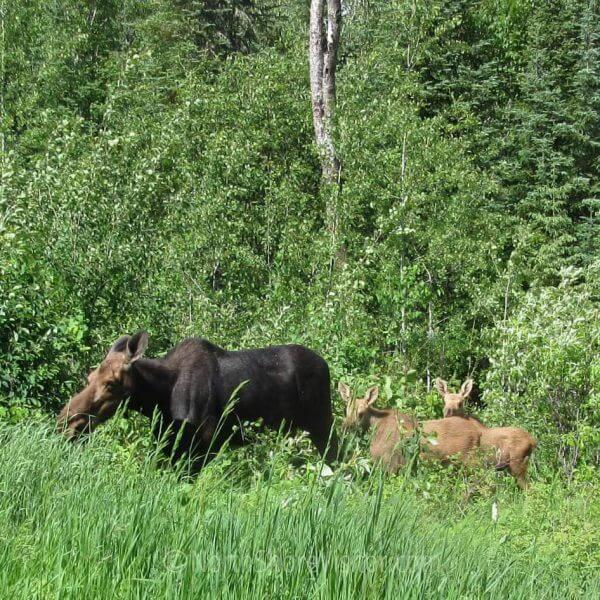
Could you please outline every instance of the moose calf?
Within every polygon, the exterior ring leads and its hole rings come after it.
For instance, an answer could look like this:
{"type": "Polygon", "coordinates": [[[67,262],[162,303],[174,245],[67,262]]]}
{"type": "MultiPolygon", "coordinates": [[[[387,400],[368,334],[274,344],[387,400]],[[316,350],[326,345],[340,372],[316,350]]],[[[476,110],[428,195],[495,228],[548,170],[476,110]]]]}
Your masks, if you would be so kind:
{"type": "MultiPolygon", "coordinates": [[[[374,429],[370,450],[372,459],[390,473],[396,473],[406,463],[399,443],[414,433],[419,426],[418,421],[412,416],[393,409],[377,409],[373,406],[379,394],[379,387],[369,388],[363,398],[354,398],[347,384],[340,382],[338,390],[346,405],[346,416],[342,426],[344,430],[355,429],[365,432],[372,428],[374,429]]],[[[464,462],[469,462],[479,446],[480,432],[478,427],[459,417],[426,421],[422,423],[422,430],[425,435],[421,441],[422,448],[421,456],[430,457],[446,462],[451,457],[456,455],[464,462]]]]}
{"type": "Polygon", "coordinates": [[[375,431],[371,443],[370,451],[372,459],[390,473],[396,473],[405,463],[401,450],[398,446],[400,440],[411,434],[418,425],[417,421],[410,415],[391,409],[377,409],[373,407],[379,393],[379,387],[372,387],[367,390],[363,398],[354,398],[347,383],[340,382],[338,388],[340,394],[346,405],[346,416],[342,426],[343,430],[357,429],[364,433],[373,427],[375,431]]]}
{"type": "Polygon", "coordinates": [[[464,409],[464,405],[472,390],[473,382],[470,378],[463,383],[458,393],[453,393],[449,391],[447,382],[438,378],[435,383],[437,390],[444,401],[444,420],[449,419],[462,418],[465,423],[477,428],[480,433],[480,446],[494,456],[494,468],[501,470],[508,469],[521,489],[525,489],[527,485],[526,475],[530,456],[536,446],[536,441],[526,430],[515,427],[500,427],[488,428],[475,417],[467,415],[464,409]]]}

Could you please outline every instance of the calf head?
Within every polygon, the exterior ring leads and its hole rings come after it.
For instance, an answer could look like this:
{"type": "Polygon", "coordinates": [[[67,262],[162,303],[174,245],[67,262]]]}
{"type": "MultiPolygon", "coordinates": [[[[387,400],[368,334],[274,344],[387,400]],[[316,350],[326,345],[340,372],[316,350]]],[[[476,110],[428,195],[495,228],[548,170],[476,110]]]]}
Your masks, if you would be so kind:
{"type": "Polygon", "coordinates": [[[98,425],[114,415],[119,405],[132,392],[132,379],[130,371],[133,363],[142,357],[148,343],[148,336],[146,332],[139,332],[133,336],[126,335],[121,337],[114,343],[101,363],[97,368],[89,373],[87,386],[70,400],[63,408],[58,416],[57,426],[69,439],[83,432],[90,432],[98,425]]]}
{"type": "Polygon", "coordinates": [[[444,417],[459,416],[465,416],[464,404],[466,399],[469,397],[473,386],[473,381],[469,378],[463,383],[458,393],[453,393],[449,392],[447,382],[439,378],[435,382],[436,389],[442,397],[444,401],[444,417]]]}
{"type": "Polygon", "coordinates": [[[365,393],[364,398],[354,398],[348,385],[340,381],[338,388],[340,394],[346,405],[346,414],[342,426],[343,430],[356,429],[366,431],[370,425],[370,408],[377,399],[380,390],[377,386],[369,388],[365,393]]]}

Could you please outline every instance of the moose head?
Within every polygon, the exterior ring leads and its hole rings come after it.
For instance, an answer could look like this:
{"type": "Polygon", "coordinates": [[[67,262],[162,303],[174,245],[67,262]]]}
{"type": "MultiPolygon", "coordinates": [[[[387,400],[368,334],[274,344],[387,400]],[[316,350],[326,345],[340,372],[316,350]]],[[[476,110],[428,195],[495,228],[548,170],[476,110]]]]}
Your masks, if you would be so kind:
{"type": "Polygon", "coordinates": [[[377,399],[379,394],[379,389],[376,385],[366,390],[364,397],[360,398],[353,397],[350,387],[345,382],[340,382],[338,386],[338,390],[346,406],[346,411],[345,418],[342,424],[342,428],[346,430],[353,429],[367,430],[370,425],[370,409],[377,399]]]}
{"type": "Polygon", "coordinates": [[[464,405],[465,401],[469,396],[472,390],[473,384],[473,380],[469,378],[462,385],[458,393],[452,393],[448,390],[448,386],[447,382],[439,378],[435,380],[436,389],[444,400],[444,417],[459,416],[465,416],[464,405]]]}
{"type": "Polygon", "coordinates": [[[70,439],[83,432],[90,432],[99,424],[105,421],[115,414],[120,404],[130,395],[132,387],[131,366],[141,358],[148,344],[148,336],[146,332],[141,331],[132,336],[126,335],[119,338],[109,350],[106,356],[97,368],[89,373],[86,387],[72,398],[63,408],[59,414],[57,424],[59,429],[70,439]]]}

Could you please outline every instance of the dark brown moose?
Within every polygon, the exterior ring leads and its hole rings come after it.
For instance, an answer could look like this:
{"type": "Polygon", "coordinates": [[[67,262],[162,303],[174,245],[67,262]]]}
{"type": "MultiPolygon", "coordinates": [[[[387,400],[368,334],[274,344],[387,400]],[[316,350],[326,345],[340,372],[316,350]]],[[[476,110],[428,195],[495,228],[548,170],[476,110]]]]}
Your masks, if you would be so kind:
{"type": "Polygon", "coordinates": [[[89,373],[87,386],[67,403],[58,416],[58,425],[68,437],[93,430],[96,426],[111,417],[124,400],[129,399],[127,406],[151,418],[156,410],[160,418],[155,420],[155,435],[162,436],[166,430],[167,441],[165,449],[175,460],[184,455],[191,457],[196,468],[228,440],[234,445],[244,443],[243,422],[261,420],[266,427],[306,430],[319,452],[330,462],[337,456],[337,438],[332,430],[333,420],[331,404],[329,370],[326,361],[312,351],[300,345],[287,345],[240,351],[227,351],[203,339],[191,338],[182,342],[161,359],[150,359],[142,357],[148,344],[148,333],[139,332],[132,336],[124,335],[115,342],[98,368],[89,373]]]}
{"type": "MultiPolygon", "coordinates": [[[[346,417],[343,424],[343,429],[358,429],[363,432],[374,429],[370,450],[372,459],[390,473],[396,473],[406,462],[402,449],[402,442],[415,431],[419,424],[413,416],[391,409],[376,409],[373,405],[377,398],[379,391],[378,387],[369,388],[363,398],[354,398],[347,384],[340,382],[338,390],[346,405],[346,417]]],[[[449,418],[422,422],[421,456],[446,462],[454,455],[464,462],[470,461],[476,453],[479,445],[480,433],[477,427],[460,418],[449,418]]]]}
{"type": "Polygon", "coordinates": [[[438,378],[436,382],[436,388],[444,401],[444,417],[449,418],[462,418],[466,425],[478,427],[481,435],[480,445],[484,454],[491,457],[492,464],[499,470],[507,469],[515,479],[521,489],[525,489],[527,485],[527,471],[530,457],[536,446],[536,441],[526,430],[515,427],[497,427],[489,428],[476,418],[465,413],[464,405],[471,391],[473,383],[471,379],[466,379],[458,393],[449,392],[447,382],[438,378]]]}

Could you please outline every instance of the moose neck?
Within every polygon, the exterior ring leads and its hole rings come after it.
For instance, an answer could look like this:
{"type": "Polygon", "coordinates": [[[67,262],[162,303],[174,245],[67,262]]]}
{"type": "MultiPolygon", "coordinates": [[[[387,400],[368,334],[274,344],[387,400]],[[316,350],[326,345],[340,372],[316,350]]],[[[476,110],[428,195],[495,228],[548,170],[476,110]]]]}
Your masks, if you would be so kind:
{"type": "Polygon", "coordinates": [[[369,407],[368,412],[368,428],[377,427],[381,420],[386,418],[390,416],[394,412],[393,409],[378,409],[373,407],[369,407]]]}
{"type": "Polygon", "coordinates": [[[161,360],[141,358],[133,364],[131,370],[132,388],[129,407],[151,418],[156,407],[163,413],[168,413],[168,403],[174,382],[175,375],[161,360]]]}
{"type": "Polygon", "coordinates": [[[466,416],[462,417],[467,419],[471,422],[477,427],[482,430],[485,430],[489,428],[481,421],[478,418],[471,415],[464,415],[466,416]]]}
{"type": "Polygon", "coordinates": [[[460,414],[451,415],[451,416],[464,419],[470,422],[474,425],[480,429],[487,429],[487,426],[481,421],[476,417],[463,412],[460,414]]]}

